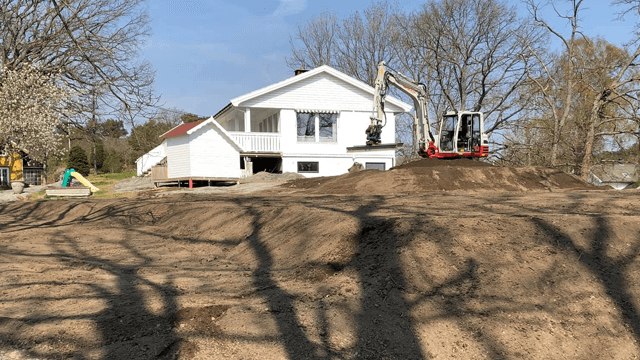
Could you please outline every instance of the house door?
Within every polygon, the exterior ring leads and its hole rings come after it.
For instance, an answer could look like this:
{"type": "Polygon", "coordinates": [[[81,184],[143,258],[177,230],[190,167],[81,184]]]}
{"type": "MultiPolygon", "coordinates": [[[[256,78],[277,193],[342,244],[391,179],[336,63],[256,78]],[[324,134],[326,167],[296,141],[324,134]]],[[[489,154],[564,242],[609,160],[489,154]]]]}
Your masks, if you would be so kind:
{"type": "Polygon", "coordinates": [[[10,186],[9,172],[9,168],[5,167],[0,167],[0,187],[6,187],[10,186]]]}

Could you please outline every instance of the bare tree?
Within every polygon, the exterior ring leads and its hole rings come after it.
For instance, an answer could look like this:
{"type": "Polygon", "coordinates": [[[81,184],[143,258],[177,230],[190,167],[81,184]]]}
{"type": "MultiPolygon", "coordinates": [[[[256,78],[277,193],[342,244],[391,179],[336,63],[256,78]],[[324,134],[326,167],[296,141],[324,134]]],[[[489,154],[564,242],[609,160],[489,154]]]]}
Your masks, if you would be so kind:
{"type": "Polygon", "coordinates": [[[335,62],[338,69],[372,86],[377,76],[377,64],[382,61],[389,63],[394,63],[398,57],[395,46],[399,41],[400,35],[396,20],[400,12],[398,6],[387,1],[371,2],[369,7],[364,10],[362,16],[358,11],[343,20],[338,37],[338,46],[336,50],[335,62]]]}
{"type": "Polygon", "coordinates": [[[62,83],[84,95],[77,103],[76,114],[84,114],[85,119],[90,117],[93,99],[88,90],[97,87],[104,88],[98,99],[99,105],[106,113],[126,112],[130,114],[138,113],[157,100],[153,95],[151,87],[154,75],[149,63],[137,61],[141,45],[150,33],[149,18],[143,0],[50,0],[44,1],[22,0],[1,0],[0,5],[0,64],[7,69],[18,69],[26,64],[34,64],[46,74],[60,74],[62,83]]]}
{"type": "MultiPolygon", "coordinates": [[[[568,0],[562,3],[570,5],[566,14],[557,9],[557,2],[550,2],[559,18],[565,19],[570,25],[571,31],[568,37],[563,35],[538,16],[541,4],[533,0],[524,0],[535,22],[562,42],[564,53],[551,61],[547,60],[538,51],[532,51],[543,70],[535,77],[530,77],[544,97],[549,109],[552,122],[552,135],[551,166],[559,166],[558,159],[561,144],[566,144],[571,153],[579,153],[579,159],[574,160],[575,165],[584,181],[588,178],[597,143],[603,141],[603,137],[614,137],[622,134],[637,133],[638,111],[639,73],[635,69],[640,53],[640,29],[636,27],[635,40],[620,49],[602,40],[590,40],[582,34],[579,27],[580,11],[584,0],[568,0]],[[565,134],[563,130],[572,119],[573,134],[565,134]]],[[[615,5],[627,5],[620,14],[637,16],[638,1],[618,0],[611,3],[615,5]]]]}
{"type": "Polygon", "coordinates": [[[290,37],[291,52],[291,57],[287,58],[287,64],[292,68],[296,69],[300,67],[313,68],[323,65],[335,65],[333,61],[335,56],[337,37],[339,26],[336,13],[324,12],[312,18],[304,24],[298,24],[295,37],[290,37]]]}
{"type": "Polygon", "coordinates": [[[302,66],[313,68],[322,65],[329,65],[368,84],[373,85],[377,72],[377,64],[381,61],[394,61],[397,56],[393,47],[397,42],[399,37],[395,19],[400,13],[399,7],[388,1],[373,2],[363,13],[357,12],[340,21],[335,13],[325,12],[321,13],[304,24],[298,24],[296,35],[290,39],[292,56],[286,60],[289,67],[296,68],[302,66]]]}
{"type": "Polygon", "coordinates": [[[550,111],[552,123],[550,127],[552,135],[551,144],[550,165],[554,167],[558,166],[558,153],[563,129],[570,115],[571,107],[574,98],[575,70],[575,49],[576,39],[582,36],[579,30],[579,13],[583,0],[570,0],[565,2],[570,3],[570,10],[566,13],[561,13],[553,3],[551,3],[558,17],[565,20],[570,26],[570,31],[568,35],[563,35],[539,15],[541,4],[535,0],[523,0],[527,7],[534,22],[561,42],[565,53],[564,71],[559,71],[558,58],[548,57],[546,51],[531,46],[527,48],[535,59],[540,70],[536,72],[532,71],[528,73],[529,78],[541,94],[550,111]]]}
{"type": "Polygon", "coordinates": [[[499,0],[442,0],[425,3],[421,10],[411,15],[404,44],[415,53],[418,63],[426,64],[430,69],[429,76],[434,83],[430,86],[436,91],[436,101],[431,106],[456,110],[484,111],[486,119],[485,126],[487,133],[491,134],[502,128],[509,122],[517,119],[525,108],[527,102],[522,100],[529,94],[520,90],[528,81],[527,76],[526,59],[530,56],[526,49],[528,44],[540,44],[541,33],[526,22],[518,18],[514,8],[499,0]]]}

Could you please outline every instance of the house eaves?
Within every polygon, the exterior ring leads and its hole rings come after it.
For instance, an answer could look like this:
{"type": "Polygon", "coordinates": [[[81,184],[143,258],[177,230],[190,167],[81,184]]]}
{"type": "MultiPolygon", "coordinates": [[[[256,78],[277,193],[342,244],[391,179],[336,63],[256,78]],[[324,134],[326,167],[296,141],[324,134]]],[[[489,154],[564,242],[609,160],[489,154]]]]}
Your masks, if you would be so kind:
{"type": "MultiPolygon", "coordinates": [[[[235,98],[231,100],[231,105],[238,107],[247,101],[284,87],[314,76],[321,73],[327,73],[353,86],[371,94],[373,100],[375,89],[367,84],[341,72],[327,65],[323,65],[296,76],[294,76],[282,81],[257,90],[235,98]]],[[[402,109],[405,112],[409,112],[412,108],[412,106],[398,99],[388,96],[384,100],[402,109]]],[[[219,112],[220,113],[226,109],[226,107],[219,112]]]]}

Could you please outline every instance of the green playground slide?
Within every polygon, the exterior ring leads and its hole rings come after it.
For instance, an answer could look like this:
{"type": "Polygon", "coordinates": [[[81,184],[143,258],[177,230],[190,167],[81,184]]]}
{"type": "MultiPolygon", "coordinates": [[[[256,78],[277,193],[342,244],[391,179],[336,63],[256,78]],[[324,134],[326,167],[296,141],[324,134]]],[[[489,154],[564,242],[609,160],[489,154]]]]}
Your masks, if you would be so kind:
{"type": "Polygon", "coordinates": [[[70,177],[76,178],[79,182],[90,189],[92,193],[94,193],[100,190],[79,173],[77,172],[73,169],[69,169],[65,171],[65,174],[62,186],[65,187],[69,186],[70,182],[70,177]]]}

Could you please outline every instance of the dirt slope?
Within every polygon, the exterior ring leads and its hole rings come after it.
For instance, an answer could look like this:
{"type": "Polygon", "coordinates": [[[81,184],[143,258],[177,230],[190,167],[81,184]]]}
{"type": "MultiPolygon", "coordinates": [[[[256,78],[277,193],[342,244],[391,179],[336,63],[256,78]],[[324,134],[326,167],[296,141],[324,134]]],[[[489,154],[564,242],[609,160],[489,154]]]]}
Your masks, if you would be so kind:
{"type": "MultiPolygon", "coordinates": [[[[159,198],[32,202],[0,206],[0,336],[0,356],[13,349],[24,358],[145,359],[533,359],[639,358],[640,331],[640,193],[603,191],[519,192],[437,192],[387,196],[317,195],[280,188],[278,195],[184,195],[159,198]]],[[[389,171],[395,176],[402,171],[426,171],[412,168],[389,171]]],[[[342,178],[364,180],[359,173],[342,178]]]]}
{"type": "Polygon", "coordinates": [[[335,177],[311,178],[294,180],[284,185],[284,187],[299,189],[307,193],[322,194],[344,194],[387,195],[410,194],[443,191],[475,192],[482,191],[549,191],[587,189],[597,189],[575,177],[557,170],[539,167],[525,167],[521,168],[505,167],[495,167],[487,163],[465,159],[444,160],[432,159],[423,159],[396,167],[388,171],[366,170],[335,177]]]}

